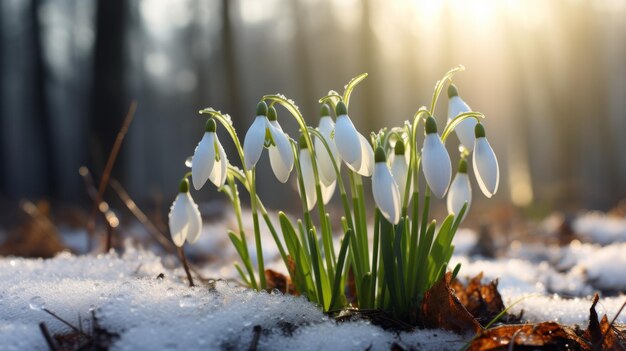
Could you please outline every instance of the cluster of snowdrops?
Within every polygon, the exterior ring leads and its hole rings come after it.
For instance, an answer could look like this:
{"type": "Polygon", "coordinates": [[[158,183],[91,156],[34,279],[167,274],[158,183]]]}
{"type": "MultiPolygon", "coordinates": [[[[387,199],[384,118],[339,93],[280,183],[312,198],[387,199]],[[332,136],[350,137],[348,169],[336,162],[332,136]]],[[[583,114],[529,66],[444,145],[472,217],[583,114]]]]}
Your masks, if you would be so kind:
{"type": "Polygon", "coordinates": [[[262,220],[272,235],[296,290],[326,311],[341,309],[350,303],[361,308],[380,308],[401,319],[412,322],[424,293],[450,269],[455,276],[460,267],[447,266],[454,249],[452,240],[471,203],[472,193],[468,176],[469,157],[482,194],[490,198],[498,189],[499,171],[496,157],[487,139],[481,113],[472,111],[459,95],[457,89],[451,82],[452,76],[464,67],[459,66],[446,74],[435,86],[430,107],[420,107],[413,118],[399,127],[385,128],[367,138],[355,128],[348,114],[351,92],[367,75],[357,76],[348,83],[343,94],[333,91],[318,101],[321,105],[317,128],[309,126],[296,105],[282,95],[265,95],[257,105],[256,115],[243,140],[243,146],[229,116],[210,108],[201,110],[199,114],[208,116],[203,136],[191,159],[191,170],[181,180],[179,193],[170,210],[169,225],[173,241],[177,246],[198,241],[203,223],[198,208],[190,194],[189,176],[195,189],[200,190],[209,179],[232,202],[239,229],[228,234],[241,259],[235,266],[245,284],[259,291],[267,288],[260,230],[262,220]],[[295,169],[303,213],[302,218],[295,221],[280,211],[277,223],[273,222],[256,191],[256,165],[264,149],[268,150],[272,170],[278,180],[285,184],[295,169]],[[243,225],[239,187],[243,187],[250,197],[257,263],[252,262],[243,225]],[[429,219],[431,194],[439,198],[447,197],[448,216],[439,223],[429,219]],[[438,97],[448,84],[448,119],[444,128],[440,130],[434,116],[438,97]],[[453,167],[444,143],[454,130],[460,141],[460,159],[452,183],[453,167]],[[277,107],[285,108],[289,117],[298,121],[300,135],[294,139],[281,129],[277,107]],[[218,136],[218,124],[234,144],[242,168],[230,163],[218,136]],[[326,205],[338,191],[342,205],[341,228],[333,228],[326,205]],[[375,208],[367,208],[364,196],[363,177],[371,177],[371,187],[375,208]],[[348,301],[344,292],[348,279],[353,280],[357,300],[348,301]],[[339,250],[335,249],[332,235],[337,232],[342,233],[339,250]],[[420,192],[420,168],[427,183],[420,192]]]}

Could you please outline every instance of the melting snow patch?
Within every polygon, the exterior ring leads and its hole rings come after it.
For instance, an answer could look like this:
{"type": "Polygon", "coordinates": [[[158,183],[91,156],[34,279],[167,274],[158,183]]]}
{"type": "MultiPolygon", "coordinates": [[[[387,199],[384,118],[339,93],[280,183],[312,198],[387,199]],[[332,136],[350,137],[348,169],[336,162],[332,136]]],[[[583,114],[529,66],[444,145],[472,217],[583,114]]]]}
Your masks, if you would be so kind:
{"type": "Polygon", "coordinates": [[[608,245],[615,242],[626,242],[626,218],[622,217],[612,216],[599,212],[590,212],[582,215],[574,220],[573,227],[576,232],[589,241],[603,245],[608,245]]]}

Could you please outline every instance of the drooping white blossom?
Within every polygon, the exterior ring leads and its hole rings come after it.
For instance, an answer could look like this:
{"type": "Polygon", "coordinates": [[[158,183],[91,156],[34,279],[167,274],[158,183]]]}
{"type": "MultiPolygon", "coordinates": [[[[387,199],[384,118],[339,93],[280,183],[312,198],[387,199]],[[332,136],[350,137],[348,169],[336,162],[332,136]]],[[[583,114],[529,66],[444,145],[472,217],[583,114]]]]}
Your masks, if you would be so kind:
{"type": "Polygon", "coordinates": [[[467,172],[467,161],[463,159],[459,162],[459,167],[455,177],[451,184],[450,188],[448,192],[446,204],[447,204],[447,209],[449,214],[459,215],[465,203],[468,203],[464,214],[464,218],[466,217],[470,207],[472,199],[472,194],[470,182],[467,172]]]}
{"type": "MultiPolygon", "coordinates": [[[[308,149],[308,145],[301,138],[300,143],[299,160],[302,179],[304,185],[305,195],[306,195],[307,211],[310,211],[314,208],[317,201],[316,185],[312,161],[310,153],[308,149]]],[[[298,188],[300,192],[300,187],[298,187],[298,188]]],[[[303,195],[300,193],[301,197],[303,195]]]]}
{"type": "Polygon", "coordinates": [[[495,194],[499,185],[499,168],[497,158],[487,139],[483,125],[479,122],[475,128],[475,136],[476,138],[473,150],[473,168],[480,188],[484,195],[489,198],[495,194]]]}
{"type": "MultiPolygon", "coordinates": [[[[393,157],[390,157],[391,167],[391,173],[397,184],[400,192],[401,198],[404,204],[405,191],[407,183],[408,172],[409,166],[409,161],[406,156],[404,144],[403,140],[398,140],[394,146],[394,150],[393,157]]],[[[409,202],[412,195],[412,193],[409,189],[409,202]]],[[[410,190],[412,188],[412,182],[411,184],[410,190]]]]}
{"type": "Polygon", "coordinates": [[[335,129],[335,123],[330,115],[330,111],[328,105],[324,104],[320,111],[320,118],[318,126],[318,130],[323,138],[323,142],[319,137],[315,136],[314,145],[316,151],[318,167],[319,169],[320,179],[324,185],[329,186],[336,181],[337,175],[332,160],[334,158],[338,169],[341,167],[341,160],[338,154],[337,148],[335,144],[335,140],[331,137],[333,132],[335,129]],[[328,146],[330,153],[324,144],[324,141],[328,146]]]}
{"type": "Polygon", "coordinates": [[[379,147],[376,152],[374,172],[372,178],[372,191],[375,202],[381,213],[390,223],[396,224],[400,221],[401,203],[401,198],[399,188],[390,171],[386,162],[386,158],[384,150],[380,147],[379,147]]]}
{"type": "MultiPolygon", "coordinates": [[[[458,94],[458,90],[454,84],[450,84],[448,88],[448,95],[449,99],[448,104],[448,123],[460,114],[473,111],[471,109],[458,94]]],[[[462,121],[456,126],[455,131],[462,145],[469,151],[473,150],[474,140],[474,129],[477,123],[477,121],[473,118],[469,118],[462,121]]]]}
{"type": "Polygon", "coordinates": [[[426,135],[424,141],[422,151],[422,165],[424,174],[427,182],[432,192],[436,197],[441,198],[445,195],[450,183],[452,170],[450,157],[442,142],[440,137],[437,133],[437,128],[436,123],[433,117],[429,116],[426,121],[425,128],[426,135]]]}
{"type": "Polygon", "coordinates": [[[371,176],[374,168],[374,154],[371,145],[364,136],[357,131],[347,113],[347,107],[343,102],[339,102],[336,107],[337,121],[336,121],[334,137],[336,147],[341,158],[349,168],[361,175],[366,176],[371,176]]]}
{"type": "Polygon", "coordinates": [[[289,140],[277,121],[271,122],[268,119],[268,110],[267,106],[264,102],[260,102],[257,106],[257,115],[253,123],[248,130],[244,139],[244,157],[246,169],[250,170],[255,167],[265,146],[269,149],[270,161],[273,171],[279,181],[286,182],[293,167],[294,158],[289,140]]]}
{"type": "Polygon", "coordinates": [[[170,209],[168,217],[168,222],[171,236],[174,243],[177,247],[182,247],[186,239],[190,243],[196,242],[200,237],[202,225],[202,219],[196,203],[194,201],[189,192],[189,182],[185,179],[181,182],[180,191],[176,197],[170,209]]]}
{"type": "Polygon", "coordinates": [[[216,133],[216,125],[214,119],[208,119],[203,137],[197,146],[192,159],[192,181],[195,189],[198,190],[210,179],[212,183],[219,188],[224,185],[227,175],[228,159],[220,142],[216,133]]]}

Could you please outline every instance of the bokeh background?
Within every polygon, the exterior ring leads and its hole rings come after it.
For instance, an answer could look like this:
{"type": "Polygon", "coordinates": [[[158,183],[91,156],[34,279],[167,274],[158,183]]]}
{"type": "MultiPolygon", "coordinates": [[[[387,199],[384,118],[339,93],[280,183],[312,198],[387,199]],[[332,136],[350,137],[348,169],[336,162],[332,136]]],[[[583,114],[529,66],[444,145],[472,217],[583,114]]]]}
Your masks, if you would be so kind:
{"type": "MultiPolygon", "coordinates": [[[[137,100],[138,108],[113,173],[139,204],[151,204],[159,196],[164,211],[176,192],[178,180],[185,170],[184,162],[203,134],[204,119],[196,111],[209,106],[231,114],[242,137],[253,119],[256,102],[264,94],[280,92],[295,100],[313,125],[317,124],[318,99],[332,89],[340,91],[350,78],[365,71],[371,74],[353,95],[350,114],[357,128],[365,134],[384,126],[399,125],[430,99],[435,82],[449,69],[463,63],[467,70],[454,78],[462,96],[473,109],[485,113],[488,136],[499,157],[502,172],[501,187],[491,204],[507,204],[544,213],[554,210],[608,209],[626,196],[626,1],[622,0],[363,0],[72,0],[9,0],[0,2],[0,196],[3,202],[47,198],[53,203],[86,204],[89,200],[77,169],[86,164],[98,178],[130,103],[137,100]]],[[[261,162],[259,190],[270,207],[292,201],[297,206],[295,187],[281,185],[273,178],[265,155],[261,162]]],[[[436,117],[441,126],[446,119],[446,96],[437,107],[436,117]]],[[[296,124],[282,111],[283,127],[295,136],[296,124]]],[[[213,189],[193,196],[206,200],[219,196],[213,189]]],[[[474,185],[477,207],[485,200],[474,185]]],[[[455,137],[449,148],[454,151],[458,142],[455,137]]],[[[225,134],[221,138],[234,154],[225,134]]]]}

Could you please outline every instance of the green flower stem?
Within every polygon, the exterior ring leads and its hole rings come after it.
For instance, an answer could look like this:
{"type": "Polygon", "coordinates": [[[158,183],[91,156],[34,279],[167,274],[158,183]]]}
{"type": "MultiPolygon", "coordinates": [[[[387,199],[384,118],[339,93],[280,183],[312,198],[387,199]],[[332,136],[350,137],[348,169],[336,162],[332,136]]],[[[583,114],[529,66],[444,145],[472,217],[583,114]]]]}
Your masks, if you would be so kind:
{"type": "Polygon", "coordinates": [[[376,301],[377,283],[378,263],[379,251],[380,229],[380,211],[376,207],[374,217],[374,229],[373,244],[372,259],[370,289],[370,301],[368,301],[369,305],[367,307],[371,308],[375,307],[376,301]]]}
{"type": "Polygon", "coordinates": [[[260,289],[266,289],[266,284],[264,264],[260,231],[258,215],[257,208],[257,198],[255,178],[255,169],[246,172],[250,181],[250,188],[251,208],[253,219],[254,232],[257,255],[258,272],[259,274],[260,289]]]}
{"type": "Polygon", "coordinates": [[[313,271],[315,278],[315,282],[317,293],[317,302],[324,307],[324,296],[323,292],[321,270],[318,258],[320,254],[318,250],[317,240],[314,236],[314,229],[308,209],[306,193],[299,156],[295,142],[292,141],[292,150],[294,153],[294,159],[298,176],[297,178],[303,212],[304,213],[306,237],[303,241],[307,242],[310,254],[313,271]]]}
{"type": "MultiPolygon", "coordinates": [[[[325,206],[321,189],[315,149],[304,118],[297,107],[289,100],[281,96],[275,95],[266,95],[261,99],[279,103],[282,105],[291,113],[298,123],[306,141],[311,158],[314,177],[316,185],[316,193],[318,200],[317,202],[319,218],[322,229],[322,240],[324,244],[325,255],[327,262],[328,273],[335,272],[330,269],[335,266],[336,262],[332,262],[334,255],[334,250],[332,238],[331,225],[327,222],[325,206]]],[[[334,280],[334,276],[329,277],[334,280]]]]}
{"type": "MultiPolygon", "coordinates": [[[[261,240],[257,208],[257,199],[255,179],[255,170],[247,170],[245,165],[244,152],[236,132],[229,117],[226,116],[217,111],[210,109],[202,109],[199,114],[208,114],[213,118],[219,121],[229,133],[238,153],[248,182],[251,201],[251,207],[253,218],[253,222],[257,255],[259,280],[260,284],[259,289],[266,289],[266,283],[264,267],[264,263],[261,240]]],[[[280,245],[279,241],[276,245],[280,245]]]]}
{"type": "Polygon", "coordinates": [[[358,204],[359,218],[361,222],[360,225],[363,232],[361,239],[361,249],[363,253],[362,257],[363,263],[363,272],[367,273],[369,270],[369,247],[367,222],[367,218],[364,195],[363,185],[361,176],[355,173],[355,179],[357,194],[358,204]]]}
{"type": "Polygon", "coordinates": [[[448,123],[446,125],[442,134],[441,139],[444,144],[448,137],[457,126],[464,120],[470,118],[475,118],[479,123],[481,119],[485,118],[484,114],[479,112],[472,111],[464,113],[458,115],[452,120],[448,123]]]}
{"type": "Polygon", "coordinates": [[[365,79],[368,75],[368,73],[363,73],[351,79],[345,87],[344,95],[343,96],[343,100],[347,107],[348,106],[349,106],[350,97],[354,88],[365,79]]]}
{"type": "Polygon", "coordinates": [[[232,196],[231,200],[236,217],[237,223],[239,229],[239,233],[240,239],[243,245],[241,246],[244,248],[246,257],[242,257],[242,261],[247,271],[249,276],[248,281],[253,289],[259,289],[254,275],[254,271],[250,262],[248,249],[246,241],[246,237],[243,224],[240,204],[238,191],[232,175],[228,175],[227,179],[228,185],[231,189],[232,196]]]}
{"type": "Polygon", "coordinates": [[[354,235],[354,227],[352,219],[352,213],[350,209],[348,197],[340,170],[337,164],[336,160],[331,151],[330,147],[319,131],[311,127],[308,128],[310,133],[317,137],[322,143],[326,149],[331,160],[337,177],[337,181],[344,211],[344,214],[347,221],[348,227],[353,230],[354,235]]]}
{"type": "Polygon", "coordinates": [[[453,76],[457,73],[465,70],[465,67],[462,65],[457,66],[457,67],[450,70],[446,73],[442,79],[437,82],[435,88],[431,102],[430,111],[431,115],[434,115],[435,108],[439,97],[445,83],[451,80],[453,76]]]}
{"type": "MultiPolygon", "coordinates": [[[[275,241],[280,254],[282,258],[286,265],[288,264],[287,256],[284,248],[278,236],[278,234],[270,218],[268,213],[261,200],[257,195],[256,197],[258,210],[260,211],[263,218],[275,241]]],[[[241,170],[231,165],[228,166],[229,175],[233,176],[245,187],[248,192],[250,191],[250,187],[245,176],[241,170]]]]}

